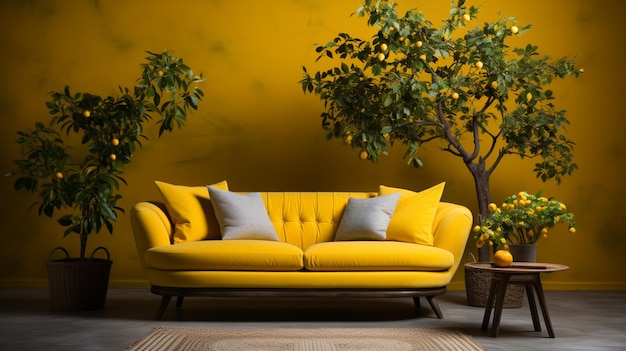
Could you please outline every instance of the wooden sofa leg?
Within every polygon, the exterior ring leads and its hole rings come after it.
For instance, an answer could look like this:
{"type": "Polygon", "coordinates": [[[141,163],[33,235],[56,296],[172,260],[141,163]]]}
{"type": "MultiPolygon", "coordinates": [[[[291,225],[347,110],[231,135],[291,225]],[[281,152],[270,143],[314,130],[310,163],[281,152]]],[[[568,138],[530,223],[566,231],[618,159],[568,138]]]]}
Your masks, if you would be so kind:
{"type": "Polygon", "coordinates": [[[426,296],[426,298],[430,306],[436,315],[438,319],[443,319],[443,317],[442,313],[435,296],[426,296]]]}
{"type": "Polygon", "coordinates": [[[164,313],[172,297],[172,296],[167,295],[163,295],[161,301],[161,303],[157,312],[156,320],[161,320],[162,316],[164,313]]]}
{"type": "Polygon", "coordinates": [[[184,296],[179,296],[177,297],[176,308],[179,309],[182,307],[182,306],[184,298],[184,296]]]}

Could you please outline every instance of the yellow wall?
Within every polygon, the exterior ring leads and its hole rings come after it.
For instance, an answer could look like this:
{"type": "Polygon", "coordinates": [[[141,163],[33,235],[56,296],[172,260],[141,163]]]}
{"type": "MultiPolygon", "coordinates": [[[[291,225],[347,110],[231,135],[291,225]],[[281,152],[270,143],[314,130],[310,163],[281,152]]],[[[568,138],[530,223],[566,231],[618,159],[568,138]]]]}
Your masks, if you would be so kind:
{"type": "MultiPolygon", "coordinates": [[[[172,50],[208,79],[203,86],[207,98],[183,130],[158,140],[155,127],[146,132],[151,139],[137,155],[125,174],[130,186],[124,188],[122,205],[128,210],[136,201],[160,198],[152,181],[157,180],[197,186],[226,179],[234,191],[256,190],[376,190],[379,184],[420,189],[446,180],[445,200],[465,204],[475,212],[476,203],[472,180],[461,161],[439,151],[433,144],[422,151],[426,166],[418,171],[404,165],[400,148],[376,165],[360,160],[356,152],[338,142],[326,142],[320,124],[321,103],[316,97],[303,95],[298,84],[302,65],[315,69],[314,43],[324,43],[342,31],[367,38],[372,34],[363,21],[349,15],[360,5],[359,1],[314,0],[266,1],[151,0],[63,1],[0,1],[0,113],[3,125],[0,131],[0,171],[8,171],[18,153],[14,133],[48,117],[44,104],[48,92],[69,85],[75,90],[107,95],[115,93],[117,85],[132,86],[146,51],[172,50]]],[[[554,85],[558,107],[567,109],[570,120],[569,136],[577,142],[575,157],[581,169],[559,186],[535,181],[531,161],[507,160],[492,178],[492,194],[495,202],[521,190],[534,192],[540,189],[564,201],[575,214],[581,229],[572,235],[564,228],[539,245],[538,260],[570,264],[571,270],[546,277],[548,289],[626,289],[626,234],[623,228],[625,191],[623,186],[626,119],[621,105],[626,77],[622,63],[620,1],[554,0],[499,1],[484,0],[480,19],[495,19],[499,9],[504,15],[517,17],[521,24],[533,23],[534,29],[519,39],[520,46],[529,41],[540,46],[540,52],[554,56],[579,55],[578,64],[586,70],[583,76],[554,85]]],[[[33,198],[12,190],[13,178],[1,177],[0,190],[1,205],[0,286],[45,286],[45,262],[52,247],[63,245],[76,252],[77,238],[62,238],[62,229],[51,219],[37,217],[35,211],[26,212],[33,198]]],[[[113,236],[103,233],[90,239],[90,248],[105,244],[111,251],[114,262],[111,280],[112,287],[146,286],[136,255],[128,215],[123,215],[116,224],[113,236]]],[[[434,23],[448,12],[449,1],[403,0],[401,8],[420,7],[434,23]]],[[[463,275],[458,273],[451,288],[463,288],[463,275]]],[[[471,239],[467,250],[475,253],[471,239]]]]}

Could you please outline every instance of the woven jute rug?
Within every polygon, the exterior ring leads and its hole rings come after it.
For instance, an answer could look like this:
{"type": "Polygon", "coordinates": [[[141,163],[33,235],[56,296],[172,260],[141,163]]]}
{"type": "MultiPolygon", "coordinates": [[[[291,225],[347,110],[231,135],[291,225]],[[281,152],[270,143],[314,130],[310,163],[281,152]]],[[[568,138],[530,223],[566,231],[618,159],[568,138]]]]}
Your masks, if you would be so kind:
{"type": "Polygon", "coordinates": [[[127,349],[127,351],[244,351],[252,350],[263,351],[411,351],[415,350],[436,351],[446,350],[463,351],[486,350],[470,336],[458,330],[448,329],[402,328],[368,328],[298,329],[294,328],[276,329],[209,329],[162,327],[156,327],[149,334],[127,349]]]}

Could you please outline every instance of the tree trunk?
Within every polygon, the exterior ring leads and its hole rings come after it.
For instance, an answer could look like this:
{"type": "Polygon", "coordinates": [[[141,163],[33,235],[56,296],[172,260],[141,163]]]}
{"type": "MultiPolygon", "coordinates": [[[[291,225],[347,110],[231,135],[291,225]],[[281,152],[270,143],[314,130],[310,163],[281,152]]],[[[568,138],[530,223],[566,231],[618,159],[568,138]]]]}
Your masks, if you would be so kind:
{"type": "Polygon", "coordinates": [[[81,261],[85,260],[86,247],[87,243],[87,234],[86,234],[82,232],[78,235],[80,235],[80,259],[81,261]]]}
{"type": "MultiPolygon", "coordinates": [[[[485,165],[482,160],[477,163],[470,163],[466,164],[474,179],[475,187],[478,203],[479,214],[478,217],[478,222],[488,214],[488,206],[491,201],[489,181],[490,173],[485,169],[485,165]]],[[[485,244],[482,248],[478,249],[479,262],[489,262],[490,260],[489,246],[485,244]]]]}

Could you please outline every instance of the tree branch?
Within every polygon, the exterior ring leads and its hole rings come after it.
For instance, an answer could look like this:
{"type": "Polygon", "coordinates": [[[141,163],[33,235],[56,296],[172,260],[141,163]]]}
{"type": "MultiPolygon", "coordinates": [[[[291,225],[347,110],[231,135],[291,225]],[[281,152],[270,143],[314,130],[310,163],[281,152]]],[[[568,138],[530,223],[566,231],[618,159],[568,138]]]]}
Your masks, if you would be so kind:
{"type": "Polygon", "coordinates": [[[502,132],[503,131],[497,132],[499,133],[495,135],[488,131],[487,130],[487,134],[492,137],[492,142],[490,147],[488,151],[484,156],[484,160],[485,159],[489,158],[491,154],[494,150],[496,146],[497,140],[500,136],[502,132]]]}
{"type": "MultiPolygon", "coordinates": [[[[452,147],[458,151],[458,155],[467,163],[471,161],[470,155],[463,147],[460,143],[459,140],[454,137],[451,132],[451,127],[449,123],[446,118],[445,114],[443,110],[443,105],[441,101],[438,101],[436,110],[438,119],[442,126],[446,139],[452,147]]],[[[436,73],[431,67],[427,65],[433,83],[438,83],[438,78],[436,73]]]]}
{"type": "Polygon", "coordinates": [[[459,140],[454,137],[451,132],[451,128],[449,122],[448,122],[444,113],[442,103],[438,101],[437,106],[437,115],[443,127],[442,128],[447,139],[451,146],[455,148],[466,163],[471,161],[470,155],[463,147],[460,143],[459,140]]]}

